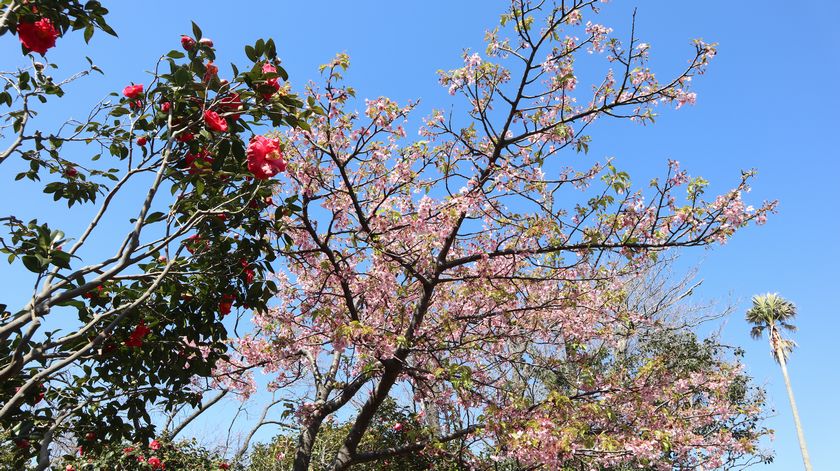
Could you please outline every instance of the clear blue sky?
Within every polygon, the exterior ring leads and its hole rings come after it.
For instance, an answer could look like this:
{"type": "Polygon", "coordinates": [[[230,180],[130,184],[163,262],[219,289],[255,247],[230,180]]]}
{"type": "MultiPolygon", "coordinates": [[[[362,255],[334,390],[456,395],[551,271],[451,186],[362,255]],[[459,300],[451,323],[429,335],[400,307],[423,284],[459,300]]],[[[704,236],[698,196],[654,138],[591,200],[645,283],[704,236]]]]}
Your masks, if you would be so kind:
{"type": "MultiPolygon", "coordinates": [[[[621,32],[627,31],[633,7],[638,7],[637,36],[651,44],[654,64],[670,70],[683,65],[691,50],[689,39],[697,37],[719,44],[719,53],[707,75],[696,80],[697,105],[676,112],[664,110],[656,125],[644,127],[605,120],[598,125],[590,152],[592,158],[611,156],[641,184],[661,170],[666,159],[677,159],[693,174],[703,174],[720,190],[735,183],[741,169],[758,168],[760,173],[750,197],[756,204],[765,199],[780,199],[779,211],[765,227],[746,229],[725,247],[685,252],[682,263],[701,264],[699,276],[705,281],[698,295],[705,299],[732,300],[739,307],[722,328],[725,341],[746,347],[748,371],[765,387],[778,414],[767,422],[776,432],[777,462],[762,469],[782,471],[802,468],[780,372],[770,356],[766,341],[752,342],[742,316],[753,294],[776,290],[799,306],[798,348],[791,359],[791,373],[815,470],[834,470],[840,412],[830,399],[840,387],[836,336],[840,323],[833,297],[840,259],[838,210],[834,203],[840,162],[837,111],[840,101],[831,81],[838,76],[840,3],[826,0],[813,2],[754,2],[730,1],[678,2],[616,1],[605,6],[601,21],[621,32]]],[[[67,68],[73,61],[89,54],[108,75],[75,84],[62,102],[64,110],[85,110],[98,98],[130,81],[143,82],[147,71],[161,53],[178,46],[179,34],[189,33],[189,20],[195,20],[218,47],[219,64],[245,61],[242,46],[260,37],[274,37],[280,54],[295,86],[318,77],[317,66],[341,51],[351,54],[352,68],[348,77],[361,97],[389,96],[400,101],[421,98],[425,107],[448,107],[453,101],[437,83],[435,71],[458,66],[460,51],[467,46],[482,52],[483,31],[495,25],[505,2],[484,0],[367,1],[251,2],[149,1],[139,2],[102,1],[112,12],[109,20],[121,37],[118,41],[99,34],[86,49],[78,36],[62,39],[50,57],[67,68]]],[[[26,216],[53,212],[40,204],[20,205],[22,199],[5,196],[0,211],[26,216]]],[[[0,40],[2,51],[14,50],[13,37],[0,40]]],[[[29,190],[17,183],[12,190],[24,196],[29,190]]],[[[5,286],[24,287],[17,280],[3,280],[5,286]]],[[[5,180],[11,170],[2,168],[0,173],[5,180]]]]}

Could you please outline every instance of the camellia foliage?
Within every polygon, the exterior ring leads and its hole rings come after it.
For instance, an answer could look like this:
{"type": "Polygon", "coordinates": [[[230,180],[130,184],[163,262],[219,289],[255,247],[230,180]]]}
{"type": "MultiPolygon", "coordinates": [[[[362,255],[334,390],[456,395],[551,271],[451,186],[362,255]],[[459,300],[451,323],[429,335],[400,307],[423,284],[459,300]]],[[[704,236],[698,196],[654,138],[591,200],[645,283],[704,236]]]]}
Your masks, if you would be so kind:
{"type": "Polygon", "coordinates": [[[156,439],[146,444],[112,442],[106,444],[95,453],[90,456],[65,456],[58,469],[69,471],[88,471],[101,470],[124,471],[140,469],[199,470],[224,470],[231,469],[230,464],[215,453],[200,446],[196,443],[195,439],[173,442],[163,439],[156,439]]]}
{"type": "Polygon", "coordinates": [[[634,301],[634,291],[670,250],[719,244],[752,222],[763,224],[774,203],[752,207],[742,200],[753,172],[745,172],[731,190],[709,197],[706,182],[669,161],[661,177],[640,188],[612,161],[587,161],[588,129],[618,118],[652,124],[658,107],[682,107],[697,101],[690,86],[715,57],[715,45],[694,40],[686,67],[674,76],[660,77],[649,67],[650,46],[633,35],[623,42],[597,21],[602,2],[512,0],[482,52],[464,51],[462,67],[440,73],[440,82],[460,103],[451,112],[433,111],[410,139],[407,121],[415,106],[381,97],[360,102],[342,79],[350,59],[342,53],[322,68],[322,85],[309,84],[302,98],[293,95],[271,39],[244,47],[249,64],[221,69],[212,43],[195,24],[152,69],[97,105],[85,120],[68,122],[57,131],[34,130],[35,104],[64,93],[47,56],[73,30],[111,32],[99,2],[4,1],[0,34],[15,34],[32,66],[3,74],[4,165],[23,164],[17,183],[40,185],[47,196],[70,209],[92,206],[94,217],[82,232],[67,237],[57,223],[3,216],[2,250],[17,273],[30,271],[35,289],[23,305],[0,306],[0,425],[9,463],[51,465],[51,444],[61,441],[79,447],[62,462],[73,469],[146,469],[255,466],[259,469],[582,469],[682,469],[731,467],[758,459],[762,399],[724,347],[665,321],[660,310],[634,301]],[[227,461],[190,444],[172,445],[182,426],[171,423],[181,410],[194,411],[185,424],[229,393],[245,399],[256,392],[260,368],[274,397],[238,452],[227,461]],[[247,453],[248,442],[264,424],[295,431],[247,453]],[[253,333],[235,337],[221,321],[234,312],[255,324],[253,333]],[[136,211],[128,217],[114,211],[116,196],[136,199],[136,211]],[[583,56],[600,75],[593,84],[578,83],[583,56]],[[124,234],[113,246],[99,235],[103,224],[124,234]],[[102,258],[82,256],[95,243],[102,258]],[[205,392],[219,394],[201,404],[205,392]]]}
{"type": "MultiPolygon", "coordinates": [[[[283,233],[275,215],[294,208],[293,200],[273,202],[279,175],[287,166],[278,140],[251,128],[263,125],[304,127],[309,111],[282,83],[287,79],[270,38],[245,47],[250,64],[223,72],[217,64],[213,42],[193,23],[191,34],[173,40],[174,49],[162,57],[150,75],[142,75],[95,106],[84,121],[68,121],[55,132],[36,128],[36,104],[63,93],[62,86],[77,76],[61,81],[52,78],[59,68],[48,61],[51,48],[61,46],[62,36],[80,28],[88,40],[96,29],[113,33],[103,18],[107,11],[97,2],[3,1],[1,33],[16,34],[32,66],[3,73],[0,101],[5,146],[0,157],[3,166],[24,167],[15,179],[41,186],[46,196],[74,211],[92,208],[93,217],[80,233],[66,236],[58,221],[22,220],[14,215],[2,216],[1,250],[9,259],[11,273],[30,272],[34,288],[27,303],[0,306],[0,424],[7,444],[16,449],[16,467],[36,456],[41,469],[50,464],[49,444],[57,437],[75,436],[81,454],[95,452],[105,444],[154,438],[151,409],[170,411],[188,404],[199,404],[204,388],[227,381],[224,372],[237,370],[227,354],[229,334],[222,320],[232,312],[247,309],[264,310],[278,287],[266,278],[278,251],[277,240],[283,233]],[[131,215],[115,207],[118,198],[135,198],[131,215]],[[101,258],[82,257],[93,244],[101,258]],[[124,231],[116,241],[112,231],[124,231]]],[[[87,72],[100,70],[91,62],[87,72]]]]}

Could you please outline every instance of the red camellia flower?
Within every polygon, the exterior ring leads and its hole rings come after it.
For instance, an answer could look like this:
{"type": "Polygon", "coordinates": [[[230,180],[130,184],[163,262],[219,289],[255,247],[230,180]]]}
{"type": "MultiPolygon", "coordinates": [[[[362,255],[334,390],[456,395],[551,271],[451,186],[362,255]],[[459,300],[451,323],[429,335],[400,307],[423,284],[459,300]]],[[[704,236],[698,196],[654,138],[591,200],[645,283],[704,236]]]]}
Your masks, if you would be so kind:
{"type": "Polygon", "coordinates": [[[87,299],[91,299],[95,297],[99,297],[102,293],[104,289],[102,285],[100,285],[96,287],[95,291],[93,290],[87,292],[82,295],[83,298],[87,299]]]}
{"type": "Polygon", "coordinates": [[[228,125],[224,118],[223,118],[217,113],[211,110],[206,110],[204,113],[204,117],[205,123],[209,129],[219,132],[226,132],[228,129],[228,125]]]}
{"type": "Polygon", "coordinates": [[[228,315],[231,311],[233,302],[235,300],[235,296],[231,294],[224,294],[219,304],[219,309],[220,313],[224,316],[228,315]]]}
{"type": "Polygon", "coordinates": [[[47,50],[55,46],[59,33],[48,18],[44,18],[35,22],[19,23],[17,26],[17,32],[20,41],[26,49],[44,55],[47,50]]]}
{"type": "Polygon", "coordinates": [[[149,458],[147,462],[152,468],[153,469],[165,469],[165,465],[164,464],[158,457],[154,456],[149,458]]]}
{"type": "Polygon", "coordinates": [[[132,99],[136,98],[143,93],[143,84],[132,85],[126,86],[123,90],[123,95],[128,98],[132,99]]]}
{"type": "Polygon", "coordinates": [[[186,35],[182,35],[180,41],[183,49],[186,50],[190,50],[194,48],[196,44],[195,40],[192,38],[186,35]]]}
{"type": "Polygon", "coordinates": [[[142,346],[143,337],[152,331],[145,324],[142,320],[135,328],[135,330],[130,334],[129,339],[125,340],[125,345],[129,347],[138,347],[142,346]]]}
{"type": "Polygon", "coordinates": [[[205,67],[205,73],[203,79],[206,82],[210,81],[213,77],[217,76],[218,72],[218,68],[213,61],[209,61],[205,67]]]}
{"type": "Polygon", "coordinates": [[[199,41],[199,42],[202,46],[211,47],[211,49],[214,45],[213,41],[211,39],[207,38],[201,38],[199,41]]]}
{"type": "Polygon", "coordinates": [[[147,138],[148,137],[142,136],[138,138],[137,137],[136,144],[140,146],[144,146],[148,143],[147,138]]]}
{"type": "Polygon", "coordinates": [[[149,448],[153,450],[157,450],[161,448],[161,443],[156,440],[152,440],[149,445],[149,448]]]}
{"type": "MultiPolygon", "coordinates": [[[[243,110],[243,104],[240,97],[238,93],[231,93],[230,95],[226,96],[220,100],[220,108],[225,112],[235,112],[243,110]]],[[[239,119],[241,115],[240,113],[236,113],[228,116],[230,118],[235,121],[239,119]]]]}
{"type": "Polygon", "coordinates": [[[85,440],[90,441],[91,441],[95,440],[96,436],[97,435],[93,432],[88,432],[85,436],[85,440]]]}
{"type": "Polygon", "coordinates": [[[164,113],[168,113],[171,108],[171,103],[167,101],[168,102],[163,102],[161,105],[161,111],[164,113]]]}
{"type": "Polygon", "coordinates": [[[265,73],[276,73],[277,69],[274,65],[268,62],[267,62],[263,64],[262,68],[262,72],[265,73]]]}
{"type": "Polygon", "coordinates": [[[219,468],[225,470],[229,469],[229,464],[225,462],[223,462],[219,464],[219,468]]]}
{"type": "Polygon", "coordinates": [[[72,178],[76,177],[78,174],[78,170],[74,167],[70,166],[65,169],[64,173],[66,177],[72,178]]]}
{"type": "MultiPolygon", "coordinates": [[[[280,88],[280,85],[278,81],[278,77],[273,77],[266,80],[266,85],[274,89],[273,91],[264,93],[263,92],[262,96],[265,100],[269,100],[280,88]]],[[[276,73],[277,71],[276,67],[272,64],[267,62],[263,64],[262,69],[262,73],[276,73]]]]}
{"type": "Polygon", "coordinates": [[[68,464],[65,468],[65,471],[75,471],[75,469],[72,465],[68,464]]]}
{"type": "Polygon", "coordinates": [[[194,135],[192,133],[188,132],[184,132],[179,134],[176,138],[176,141],[184,143],[184,142],[188,142],[194,139],[194,135]]]}
{"type": "Polygon", "coordinates": [[[187,251],[193,254],[198,250],[202,249],[207,247],[207,241],[203,240],[199,234],[196,234],[187,238],[186,239],[185,244],[187,251]]]}
{"type": "MultiPolygon", "coordinates": [[[[32,389],[40,391],[27,398],[27,402],[34,405],[41,401],[45,395],[44,390],[44,385],[36,386],[32,389]]],[[[16,394],[20,392],[21,388],[16,386],[15,391],[16,394]]]]}
{"type": "Polygon", "coordinates": [[[44,385],[40,385],[39,388],[38,392],[34,395],[31,402],[33,405],[39,403],[45,396],[45,389],[44,385]]]}
{"type": "Polygon", "coordinates": [[[187,153],[185,157],[185,161],[188,167],[188,173],[192,175],[197,174],[204,174],[212,172],[212,166],[214,159],[208,155],[207,150],[203,150],[196,154],[187,153]]]}
{"type": "Polygon", "coordinates": [[[134,447],[125,447],[123,450],[124,454],[128,455],[134,451],[134,447]]]}
{"type": "Polygon", "coordinates": [[[251,268],[249,263],[244,259],[240,259],[240,263],[243,268],[243,273],[245,278],[245,282],[249,285],[253,283],[255,276],[255,271],[251,268]]]}
{"type": "Polygon", "coordinates": [[[403,428],[403,424],[399,422],[393,426],[393,430],[396,432],[400,432],[403,428]]]}
{"type": "Polygon", "coordinates": [[[286,163],[285,163],[278,139],[270,139],[263,136],[255,136],[250,140],[247,152],[247,165],[248,169],[257,179],[264,180],[270,178],[286,169],[286,163]]]}

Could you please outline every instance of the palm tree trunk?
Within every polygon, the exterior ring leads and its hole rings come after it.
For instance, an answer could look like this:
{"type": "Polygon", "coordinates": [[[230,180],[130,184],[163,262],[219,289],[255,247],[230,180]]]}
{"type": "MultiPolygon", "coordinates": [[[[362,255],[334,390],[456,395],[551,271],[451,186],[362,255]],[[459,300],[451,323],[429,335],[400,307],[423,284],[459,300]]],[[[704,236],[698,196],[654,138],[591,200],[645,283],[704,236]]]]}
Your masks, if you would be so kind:
{"type": "Polygon", "coordinates": [[[784,353],[777,343],[775,350],[775,352],[781,368],[786,386],[787,392],[792,410],[804,465],[806,471],[812,471],[812,469],[803,431],[794,397],[794,395],[786,366],[786,363],[784,353]]]}

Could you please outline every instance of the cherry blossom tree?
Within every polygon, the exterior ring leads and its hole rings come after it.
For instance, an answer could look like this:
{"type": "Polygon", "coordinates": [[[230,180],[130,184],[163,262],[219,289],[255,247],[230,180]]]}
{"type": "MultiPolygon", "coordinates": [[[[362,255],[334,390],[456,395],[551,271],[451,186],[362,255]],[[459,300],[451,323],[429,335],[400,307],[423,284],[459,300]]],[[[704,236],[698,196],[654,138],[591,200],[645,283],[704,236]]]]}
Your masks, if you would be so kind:
{"type": "Polygon", "coordinates": [[[351,417],[328,469],[339,470],[410,453],[434,453],[448,442],[471,443],[460,447],[464,464],[479,452],[534,468],[617,468],[630,464],[662,469],[724,466],[753,455],[759,434],[719,425],[730,421],[748,423],[760,414],[758,407],[741,407],[727,395],[740,376],[738,362],[714,361],[697,370],[670,368],[666,353],[645,356],[643,362],[622,362],[620,346],[628,342],[628,330],[654,326],[657,321],[649,312],[628,307],[626,290],[668,250],[724,243],[739,228],[764,221],[774,203],[752,207],[742,200],[753,172],[745,172],[732,190],[708,198],[706,181],[669,162],[664,176],[639,189],[611,160],[580,167],[583,158],[561,156],[588,151],[588,128],[611,118],[651,123],[658,107],[694,104],[691,80],[705,72],[716,46],[695,40],[686,68],[675,76],[660,78],[648,65],[649,46],[632,35],[621,41],[596,20],[600,1],[513,1],[497,28],[486,33],[487,51],[463,53],[463,67],[440,73],[440,82],[466,106],[450,113],[436,111],[424,121],[417,139],[408,138],[407,119],[416,104],[399,104],[387,98],[366,99],[363,112],[353,111],[355,92],[342,81],[350,59],[342,54],[323,67],[324,84],[308,86],[306,102],[315,115],[310,129],[291,129],[284,137],[289,182],[279,194],[299,197],[299,204],[281,218],[290,244],[279,254],[285,262],[278,275],[277,305],[253,314],[256,330],[236,343],[245,362],[271,375],[270,387],[287,409],[281,417],[296,417],[299,429],[292,469],[308,470],[314,447],[327,419],[351,417]],[[388,399],[421,404],[425,425],[400,447],[360,446],[383,403],[388,399]],[[576,59],[589,54],[605,57],[602,80],[589,86],[577,82],[576,59]],[[536,378],[556,375],[552,387],[536,378]]]}

